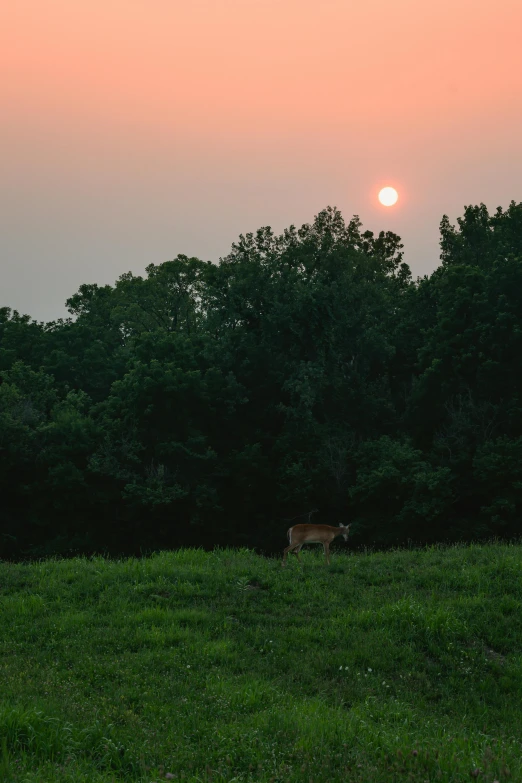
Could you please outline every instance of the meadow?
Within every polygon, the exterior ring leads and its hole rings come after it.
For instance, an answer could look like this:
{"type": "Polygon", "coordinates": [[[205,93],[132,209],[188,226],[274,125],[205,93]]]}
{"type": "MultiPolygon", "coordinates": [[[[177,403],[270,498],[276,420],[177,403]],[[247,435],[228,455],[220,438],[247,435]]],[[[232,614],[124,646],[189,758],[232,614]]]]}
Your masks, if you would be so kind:
{"type": "Polygon", "coordinates": [[[0,780],[6,783],[85,783],[182,781],[192,783],[348,781],[353,782],[522,781],[522,545],[495,544],[357,553],[337,545],[328,568],[319,549],[302,550],[303,566],[292,556],[285,570],[278,559],[264,558],[248,550],[178,550],[136,559],[110,560],[99,557],[0,564],[0,780]]]}

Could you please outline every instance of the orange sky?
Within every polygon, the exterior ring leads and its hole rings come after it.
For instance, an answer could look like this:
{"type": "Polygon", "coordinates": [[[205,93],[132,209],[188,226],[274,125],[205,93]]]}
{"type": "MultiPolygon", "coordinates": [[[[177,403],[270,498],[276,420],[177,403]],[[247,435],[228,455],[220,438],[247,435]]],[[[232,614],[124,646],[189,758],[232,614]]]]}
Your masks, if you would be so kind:
{"type": "Polygon", "coordinates": [[[308,221],[327,204],[337,205],[348,218],[357,212],[367,228],[396,230],[404,238],[407,259],[416,275],[431,271],[438,263],[438,224],[444,211],[454,220],[466,204],[484,201],[491,209],[522,198],[522,0],[439,0],[430,4],[416,0],[320,0],[16,0],[0,2],[0,95],[1,255],[0,302],[46,320],[64,314],[63,301],[84,282],[110,282],[129,269],[139,274],[148,262],[160,262],[181,252],[217,261],[239,234],[268,224],[277,229],[308,221]],[[400,194],[399,204],[388,211],[377,203],[376,192],[384,183],[396,186],[400,194]]]}

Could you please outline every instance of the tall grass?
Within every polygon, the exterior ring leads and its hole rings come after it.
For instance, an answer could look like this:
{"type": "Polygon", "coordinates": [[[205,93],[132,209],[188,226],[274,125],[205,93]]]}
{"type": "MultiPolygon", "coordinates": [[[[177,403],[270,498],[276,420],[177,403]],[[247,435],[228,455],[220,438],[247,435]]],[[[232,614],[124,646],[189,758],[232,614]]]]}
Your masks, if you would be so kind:
{"type": "Polygon", "coordinates": [[[30,564],[0,564],[0,781],[59,782],[158,781],[353,781],[364,783],[387,781],[522,781],[522,546],[494,544],[352,555],[338,548],[328,569],[319,551],[304,551],[302,568],[293,558],[284,570],[277,561],[246,551],[169,551],[148,558],[111,561],[102,558],[46,561],[30,564]]]}

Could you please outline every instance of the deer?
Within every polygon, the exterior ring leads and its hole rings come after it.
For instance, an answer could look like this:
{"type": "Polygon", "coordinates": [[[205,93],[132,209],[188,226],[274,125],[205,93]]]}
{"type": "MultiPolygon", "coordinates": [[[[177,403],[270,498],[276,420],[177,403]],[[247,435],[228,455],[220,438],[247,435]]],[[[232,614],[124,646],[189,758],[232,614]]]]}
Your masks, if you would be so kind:
{"type": "Polygon", "coordinates": [[[345,541],[347,541],[350,527],[350,524],[346,525],[340,523],[338,527],[325,525],[307,524],[299,524],[292,527],[287,531],[287,535],[289,544],[284,550],[282,566],[286,565],[287,556],[290,551],[295,553],[300,563],[301,561],[299,554],[302,547],[305,543],[321,543],[324,549],[326,564],[330,565],[329,549],[330,543],[337,537],[342,535],[345,541]]]}

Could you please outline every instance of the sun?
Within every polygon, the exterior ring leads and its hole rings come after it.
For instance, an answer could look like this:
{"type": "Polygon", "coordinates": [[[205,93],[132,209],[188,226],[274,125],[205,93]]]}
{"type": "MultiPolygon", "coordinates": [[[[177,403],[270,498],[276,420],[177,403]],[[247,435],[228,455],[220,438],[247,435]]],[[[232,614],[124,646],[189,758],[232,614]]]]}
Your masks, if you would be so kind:
{"type": "Polygon", "coordinates": [[[393,206],[397,202],[398,198],[398,194],[396,190],[392,187],[388,186],[381,189],[378,195],[379,200],[382,205],[387,206],[393,206]]]}

